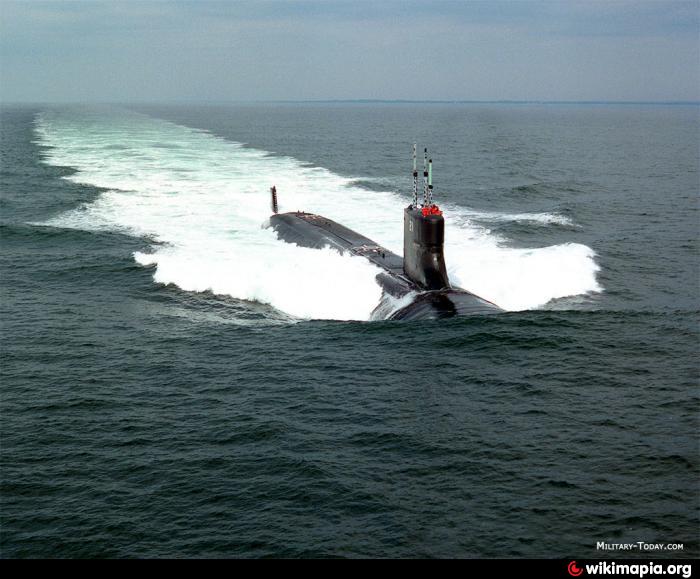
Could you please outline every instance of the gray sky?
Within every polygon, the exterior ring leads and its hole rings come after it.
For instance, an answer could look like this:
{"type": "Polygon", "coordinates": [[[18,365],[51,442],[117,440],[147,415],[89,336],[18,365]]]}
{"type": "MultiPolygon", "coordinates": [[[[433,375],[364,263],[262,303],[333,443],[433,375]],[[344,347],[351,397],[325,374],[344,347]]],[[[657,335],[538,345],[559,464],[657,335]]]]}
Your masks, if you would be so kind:
{"type": "Polygon", "coordinates": [[[700,0],[498,1],[310,1],[130,1],[90,2],[0,0],[0,101],[195,101],[348,99],[487,100],[700,100],[700,0]]]}

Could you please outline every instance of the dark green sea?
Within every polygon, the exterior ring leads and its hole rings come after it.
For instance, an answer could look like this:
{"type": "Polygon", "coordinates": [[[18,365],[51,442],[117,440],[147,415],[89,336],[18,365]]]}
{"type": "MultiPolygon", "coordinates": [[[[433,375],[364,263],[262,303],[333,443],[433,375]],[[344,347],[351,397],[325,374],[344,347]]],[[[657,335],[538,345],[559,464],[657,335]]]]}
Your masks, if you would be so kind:
{"type": "Polygon", "coordinates": [[[700,556],[699,317],[699,107],[695,105],[295,104],[224,106],[3,106],[0,110],[0,333],[0,556],[9,557],[613,557],[621,554],[597,550],[596,543],[682,543],[683,551],[627,552],[628,557],[700,556]],[[268,187],[277,185],[282,211],[301,209],[327,215],[400,252],[402,209],[411,198],[410,148],[428,146],[435,165],[435,198],[446,214],[446,257],[451,280],[508,310],[490,317],[404,322],[369,319],[381,295],[371,266],[359,258],[284,244],[262,226],[269,215],[268,187]]]}

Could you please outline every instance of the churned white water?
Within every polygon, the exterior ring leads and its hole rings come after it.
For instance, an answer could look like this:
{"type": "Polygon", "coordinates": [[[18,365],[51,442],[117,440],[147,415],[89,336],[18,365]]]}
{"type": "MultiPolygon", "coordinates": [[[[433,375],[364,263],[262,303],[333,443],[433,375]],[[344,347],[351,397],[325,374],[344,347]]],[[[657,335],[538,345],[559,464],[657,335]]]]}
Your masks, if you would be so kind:
{"type": "MultiPolygon", "coordinates": [[[[304,248],[280,242],[272,230],[261,227],[269,217],[269,187],[275,183],[279,192],[280,211],[304,210],[322,214],[353,228],[400,254],[402,247],[402,211],[407,199],[393,192],[371,192],[353,185],[353,181],[323,168],[310,167],[293,158],[276,156],[194,129],[127,111],[99,109],[44,112],[37,116],[35,127],[39,142],[47,147],[45,162],[78,170],[66,179],[106,189],[96,200],[50,219],[48,225],[89,230],[121,231],[153,240],[150,250],[133,254],[138,264],[155,266],[154,281],[197,292],[208,291],[241,299],[266,303],[289,314],[303,318],[368,320],[382,293],[374,278],[378,269],[361,257],[344,256],[334,251],[304,248]]],[[[473,221],[476,214],[463,207],[443,205],[447,229],[445,254],[451,281],[509,310],[535,309],[553,299],[602,290],[596,280],[595,252],[583,245],[571,243],[535,249],[506,248],[498,237],[473,221]]],[[[552,214],[493,214],[486,216],[491,219],[571,224],[568,218],[552,214]]]]}

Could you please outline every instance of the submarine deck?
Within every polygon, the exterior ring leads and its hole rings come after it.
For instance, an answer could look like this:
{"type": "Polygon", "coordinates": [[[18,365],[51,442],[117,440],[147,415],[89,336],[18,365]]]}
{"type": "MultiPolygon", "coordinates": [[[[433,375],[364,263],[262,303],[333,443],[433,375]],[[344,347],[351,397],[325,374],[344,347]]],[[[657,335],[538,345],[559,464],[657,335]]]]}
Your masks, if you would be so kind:
{"type": "Polygon", "coordinates": [[[271,224],[281,237],[285,241],[307,247],[321,248],[330,246],[341,251],[364,257],[389,273],[403,280],[411,286],[416,285],[404,275],[402,257],[379,245],[374,241],[328,218],[315,214],[303,212],[291,212],[272,215],[270,219],[271,224]]]}

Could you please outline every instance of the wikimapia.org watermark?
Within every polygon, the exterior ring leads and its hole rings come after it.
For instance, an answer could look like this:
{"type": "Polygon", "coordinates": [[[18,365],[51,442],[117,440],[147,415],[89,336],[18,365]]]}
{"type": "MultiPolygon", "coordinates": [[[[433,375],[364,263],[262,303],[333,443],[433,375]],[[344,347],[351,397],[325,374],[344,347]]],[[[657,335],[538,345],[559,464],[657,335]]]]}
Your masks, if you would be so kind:
{"type": "Polygon", "coordinates": [[[692,576],[692,564],[659,564],[652,562],[639,564],[635,563],[632,564],[603,561],[593,564],[587,564],[577,565],[576,561],[571,561],[567,567],[568,573],[573,577],[577,578],[585,574],[588,575],[631,575],[643,578],[650,575],[678,575],[686,579],[692,576]]]}
{"type": "Polygon", "coordinates": [[[607,543],[599,540],[596,544],[597,550],[612,551],[642,551],[646,552],[677,551],[683,551],[684,545],[680,543],[649,543],[642,541],[631,543],[607,543]]]}

